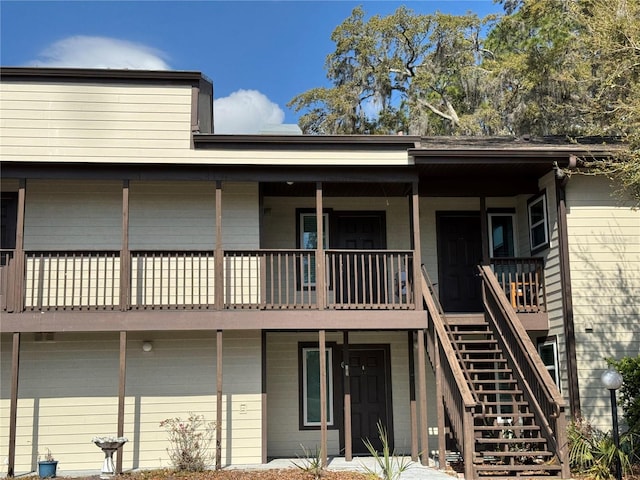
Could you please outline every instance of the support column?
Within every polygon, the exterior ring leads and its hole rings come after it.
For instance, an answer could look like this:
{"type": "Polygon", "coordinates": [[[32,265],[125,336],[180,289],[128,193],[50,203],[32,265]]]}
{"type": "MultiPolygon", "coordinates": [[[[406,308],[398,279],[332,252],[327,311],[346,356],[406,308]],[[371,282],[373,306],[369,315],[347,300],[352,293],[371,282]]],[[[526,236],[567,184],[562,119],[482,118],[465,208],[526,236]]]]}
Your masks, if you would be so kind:
{"type": "Polygon", "coordinates": [[[411,457],[414,462],[418,461],[419,450],[418,439],[418,423],[416,399],[415,376],[415,343],[416,339],[415,332],[412,331],[408,331],[408,347],[409,373],[410,407],[411,440],[411,457]]]}
{"type": "Polygon", "coordinates": [[[15,473],[16,440],[17,424],[17,408],[18,396],[19,374],[20,337],[20,333],[13,333],[12,356],[11,391],[10,410],[9,433],[9,441],[8,464],[7,477],[14,477],[15,473]]]}
{"type": "Polygon", "coordinates": [[[348,331],[344,330],[343,333],[343,355],[344,377],[344,432],[345,454],[345,461],[352,461],[352,428],[351,405],[350,379],[349,364],[349,336],[348,331]]]}
{"type": "Polygon", "coordinates": [[[429,453],[428,442],[428,421],[427,402],[426,373],[425,336],[425,330],[417,330],[418,367],[418,373],[420,404],[420,410],[419,414],[420,422],[420,433],[421,461],[422,465],[428,465],[428,457],[429,453]]]}
{"type": "Polygon", "coordinates": [[[318,309],[323,310],[326,306],[325,270],[325,258],[323,241],[324,235],[323,231],[324,225],[323,218],[323,197],[322,182],[316,182],[316,210],[317,232],[316,259],[316,294],[318,309]]]}
{"type": "Polygon", "coordinates": [[[13,304],[11,309],[15,312],[22,312],[24,308],[25,263],[24,244],[25,212],[26,188],[26,179],[19,179],[18,200],[16,226],[16,242],[15,247],[14,270],[13,270],[15,281],[12,293],[10,295],[13,304]]]}
{"type": "MultiPolygon", "coordinates": [[[[119,363],[119,383],[118,404],[117,437],[124,437],[125,394],[126,384],[126,360],[127,338],[127,331],[120,331],[120,338],[119,363]]],[[[116,474],[122,474],[123,456],[123,451],[124,445],[117,450],[116,469],[116,474]]]]}
{"type": "Polygon", "coordinates": [[[489,235],[487,219],[486,197],[482,196],[484,197],[480,197],[480,219],[481,235],[482,257],[482,265],[490,265],[489,239],[489,235]]]}
{"type": "Polygon", "coordinates": [[[222,330],[217,330],[216,335],[216,371],[217,377],[216,386],[216,438],[215,461],[215,467],[217,471],[222,468],[221,460],[222,430],[222,422],[223,418],[222,414],[223,400],[223,368],[222,345],[223,335],[222,330]]]}
{"type": "Polygon", "coordinates": [[[129,245],[129,217],[130,207],[129,202],[130,184],[129,180],[123,180],[122,191],[122,230],[120,258],[120,310],[125,311],[129,310],[130,304],[131,280],[131,257],[129,245]]]}
{"type": "Polygon", "coordinates": [[[436,386],[436,406],[438,427],[438,448],[439,468],[443,471],[446,467],[445,415],[444,402],[442,390],[442,374],[440,352],[440,347],[438,337],[434,335],[435,368],[436,386]]]}
{"type": "Polygon", "coordinates": [[[319,352],[320,374],[320,402],[321,436],[320,457],[322,467],[326,467],[328,463],[327,454],[327,392],[326,384],[327,376],[326,353],[326,339],[325,330],[319,330],[319,352]]]}
{"type": "Polygon", "coordinates": [[[216,223],[216,239],[214,259],[215,267],[215,279],[214,296],[215,308],[221,311],[224,307],[224,257],[222,233],[222,182],[217,180],[216,185],[215,201],[216,223]]]}
{"type": "Polygon", "coordinates": [[[261,460],[263,464],[268,463],[268,456],[267,458],[268,451],[267,447],[268,441],[268,434],[267,430],[268,424],[267,420],[268,416],[267,401],[268,400],[267,395],[267,333],[263,330],[261,334],[261,348],[262,370],[262,417],[261,421],[262,421],[261,427],[262,433],[261,441],[262,445],[262,455],[261,460]]]}
{"type": "Polygon", "coordinates": [[[415,307],[416,310],[423,310],[423,305],[421,291],[422,274],[421,267],[421,252],[420,229],[419,202],[419,185],[418,181],[414,181],[412,185],[412,204],[411,202],[412,218],[411,216],[413,233],[412,242],[412,249],[414,250],[413,269],[413,275],[414,283],[413,292],[415,307]]]}

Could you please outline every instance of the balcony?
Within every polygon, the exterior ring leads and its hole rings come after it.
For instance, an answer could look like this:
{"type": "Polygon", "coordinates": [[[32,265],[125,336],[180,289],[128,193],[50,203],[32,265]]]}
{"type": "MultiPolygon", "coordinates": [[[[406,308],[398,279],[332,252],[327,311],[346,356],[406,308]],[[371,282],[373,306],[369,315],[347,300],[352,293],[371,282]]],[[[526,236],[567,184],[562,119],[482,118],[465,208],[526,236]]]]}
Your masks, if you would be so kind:
{"type": "Polygon", "coordinates": [[[311,309],[356,309],[415,309],[413,286],[413,251],[365,250],[328,250],[324,252],[325,289],[320,293],[316,286],[317,267],[316,252],[312,250],[279,250],[225,251],[219,266],[214,251],[132,251],[127,261],[123,262],[119,251],[27,251],[23,259],[17,258],[14,251],[3,249],[0,266],[0,297],[2,310],[9,312],[31,311],[118,310],[220,310],[243,309],[280,310],[311,309]]]}

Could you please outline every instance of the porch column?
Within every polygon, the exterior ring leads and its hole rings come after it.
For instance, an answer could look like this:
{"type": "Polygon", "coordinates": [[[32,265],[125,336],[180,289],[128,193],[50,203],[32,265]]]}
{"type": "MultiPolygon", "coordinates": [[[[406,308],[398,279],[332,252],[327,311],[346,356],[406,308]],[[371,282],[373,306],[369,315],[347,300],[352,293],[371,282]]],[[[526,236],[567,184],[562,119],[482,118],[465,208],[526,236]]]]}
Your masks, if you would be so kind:
{"type": "Polygon", "coordinates": [[[215,462],[215,469],[218,470],[222,468],[221,461],[222,422],[222,417],[223,393],[222,389],[223,385],[223,368],[222,345],[222,330],[216,330],[216,372],[217,376],[216,399],[216,439],[215,462]]]}
{"type": "Polygon", "coordinates": [[[418,441],[418,424],[416,398],[415,379],[415,343],[416,339],[415,332],[411,331],[408,331],[408,349],[409,371],[410,416],[411,432],[411,457],[413,461],[418,461],[419,450],[418,441]]]}
{"type": "Polygon", "coordinates": [[[323,310],[326,306],[325,272],[324,246],[323,243],[323,199],[322,182],[316,182],[316,210],[317,232],[316,259],[316,294],[318,309],[323,310]]]}
{"type": "Polygon", "coordinates": [[[428,465],[428,458],[429,454],[428,443],[428,421],[427,402],[426,373],[425,336],[425,330],[417,330],[417,337],[418,361],[419,390],[420,402],[420,433],[421,461],[422,465],[428,465]]]}
{"type": "Polygon", "coordinates": [[[131,285],[131,255],[129,245],[129,215],[130,209],[129,202],[130,184],[129,180],[123,180],[122,189],[122,227],[121,240],[120,263],[120,311],[126,311],[129,309],[131,285]]]}
{"type": "Polygon", "coordinates": [[[411,205],[412,215],[412,228],[413,232],[412,243],[412,249],[414,250],[413,271],[414,286],[413,290],[415,307],[416,310],[423,310],[423,304],[420,287],[422,274],[421,267],[421,249],[420,228],[419,205],[419,185],[418,181],[414,181],[412,185],[412,201],[411,205]]]}
{"type": "Polygon", "coordinates": [[[13,271],[15,280],[13,291],[11,295],[13,306],[13,312],[20,312],[24,311],[25,262],[24,243],[25,213],[26,185],[26,179],[19,179],[18,200],[16,226],[16,237],[14,267],[13,271]]]}
{"type": "Polygon", "coordinates": [[[214,257],[215,271],[214,302],[216,310],[222,310],[224,307],[224,256],[222,234],[222,182],[218,180],[216,183],[215,204],[216,220],[216,240],[214,257]]]}
{"type": "Polygon", "coordinates": [[[562,289],[562,302],[564,321],[564,328],[568,383],[570,408],[573,418],[579,417],[581,412],[578,378],[576,361],[575,334],[572,295],[569,255],[567,218],[566,207],[566,185],[569,177],[558,178],[556,173],[556,192],[559,250],[560,273],[562,289]]]}
{"type": "Polygon", "coordinates": [[[326,341],[325,330],[319,330],[319,352],[320,374],[320,408],[321,430],[321,436],[320,457],[322,467],[326,467],[328,463],[327,458],[327,396],[326,382],[327,376],[326,367],[326,341]]]}
{"type": "Polygon", "coordinates": [[[443,470],[446,468],[446,453],[445,430],[445,413],[443,396],[442,391],[442,375],[439,340],[436,334],[434,337],[435,374],[436,380],[436,402],[438,437],[438,448],[439,468],[443,470]]]}
{"type": "MultiPolygon", "coordinates": [[[[118,406],[117,433],[117,437],[124,437],[125,394],[126,380],[126,360],[127,338],[127,331],[120,331],[120,338],[119,363],[119,383],[118,406]]],[[[118,474],[122,473],[123,455],[124,445],[118,449],[116,463],[116,473],[118,474]]]]}
{"type": "Polygon", "coordinates": [[[9,440],[8,464],[7,477],[14,477],[15,473],[16,438],[17,424],[18,381],[19,377],[20,335],[20,332],[13,333],[12,356],[11,391],[10,409],[9,440]]]}
{"type": "Polygon", "coordinates": [[[268,463],[268,456],[267,458],[268,450],[267,446],[268,441],[267,428],[268,424],[267,419],[268,415],[267,402],[267,332],[263,330],[261,333],[261,350],[262,376],[261,381],[262,385],[261,392],[262,407],[261,430],[262,434],[261,435],[261,460],[263,464],[268,463]]]}
{"type": "Polygon", "coordinates": [[[486,197],[482,196],[480,199],[480,219],[481,235],[482,257],[482,265],[490,265],[489,239],[489,235],[487,219],[486,197]]]}
{"type": "Polygon", "coordinates": [[[349,360],[349,338],[348,331],[344,330],[343,333],[343,355],[344,377],[344,431],[345,453],[345,461],[352,461],[352,431],[351,402],[350,383],[349,360]]]}

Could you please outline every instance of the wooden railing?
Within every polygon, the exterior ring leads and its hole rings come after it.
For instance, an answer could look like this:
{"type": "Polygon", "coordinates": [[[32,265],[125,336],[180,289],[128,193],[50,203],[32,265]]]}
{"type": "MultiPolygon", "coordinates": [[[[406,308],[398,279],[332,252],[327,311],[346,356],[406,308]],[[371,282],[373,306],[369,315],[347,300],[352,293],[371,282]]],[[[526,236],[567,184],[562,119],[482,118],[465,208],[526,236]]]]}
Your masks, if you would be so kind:
{"type": "Polygon", "coordinates": [[[488,322],[500,345],[514,374],[523,387],[523,393],[531,408],[541,429],[541,435],[548,441],[547,445],[557,456],[563,467],[562,478],[569,478],[569,464],[567,454],[566,419],[565,402],[537,352],[526,331],[515,314],[512,306],[496,276],[488,266],[481,266],[480,270],[483,288],[483,296],[488,322]]]}
{"type": "Polygon", "coordinates": [[[491,266],[499,284],[506,294],[512,306],[517,313],[535,313],[546,309],[544,303],[543,272],[544,264],[542,258],[529,257],[525,258],[510,257],[508,258],[491,258],[491,266]]]}
{"type": "MultiPolygon", "coordinates": [[[[482,407],[468,385],[458,360],[458,357],[447,333],[445,325],[446,320],[425,267],[423,265],[422,296],[427,308],[428,317],[427,332],[427,352],[437,378],[437,384],[441,384],[441,391],[442,401],[449,417],[452,435],[455,439],[464,460],[465,470],[465,478],[473,478],[474,434],[474,425],[473,412],[482,407]]],[[[444,462],[444,452],[440,452],[439,457],[444,462]]],[[[439,430],[439,436],[445,433],[439,430]]]]}
{"type": "Polygon", "coordinates": [[[322,264],[317,263],[315,250],[276,250],[224,251],[220,265],[223,273],[217,277],[215,251],[206,251],[131,251],[129,262],[121,262],[119,251],[29,251],[25,253],[24,266],[16,269],[12,251],[2,251],[0,258],[0,305],[3,311],[100,310],[134,309],[317,309],[319,304],[315,281],[318,264],[325,269],[325,296],[327,309],[415,309],[415,301],[411,251],[372,251],[326,250],[322,264]],[[20,298],[20,305],[11,306],[13,297],[20,298]]]}

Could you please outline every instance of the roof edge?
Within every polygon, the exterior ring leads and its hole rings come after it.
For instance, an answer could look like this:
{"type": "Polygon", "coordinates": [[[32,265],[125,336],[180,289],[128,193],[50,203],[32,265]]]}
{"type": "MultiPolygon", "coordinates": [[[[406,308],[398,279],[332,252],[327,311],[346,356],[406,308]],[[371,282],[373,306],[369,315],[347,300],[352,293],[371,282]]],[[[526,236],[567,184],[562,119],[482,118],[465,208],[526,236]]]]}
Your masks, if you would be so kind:
{"type": "Polygon", "coordinates": [[[194,145],[203,147],[251,145],[280,145],[284,146],[303,145],[332,146],[340,146],[377,147],[384,146],[411,149],[419,145],[420,136],[390,135],[312,135],[272,134],[194,134],[194,145]]]}

